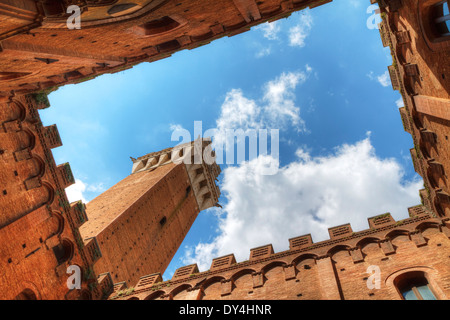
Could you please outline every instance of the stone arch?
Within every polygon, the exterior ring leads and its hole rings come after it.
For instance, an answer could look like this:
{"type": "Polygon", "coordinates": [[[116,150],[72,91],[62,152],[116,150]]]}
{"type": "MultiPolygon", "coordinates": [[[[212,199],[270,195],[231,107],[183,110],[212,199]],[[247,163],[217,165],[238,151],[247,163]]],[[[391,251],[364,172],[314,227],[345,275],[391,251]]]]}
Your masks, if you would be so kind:
{"type": "Polygon", "coordinates": [[[0,114],[0,122],[7,122],[16,120],[21,121],[21,122],[25,120],[26,114],[26,110],[22,103],[18,102],[20,101],[12,100],[14,101],[8,102],[9,110],[4,109],[6,110],[5,114],[0,114]]]}
{"type": "Polygon", "coordinates": [[[63,232],[64,228],[64,219],[61,213],[55,211],[51,213],[51,216],[47,219],[48,227],[48,238],[53,237],[51,236],[59,235],[63,232]]]}
{"type": "Polygon", "coordinates": [[[35,292],[32,290],[28,288],[26,288],[15,297],[14,300],[38,300],[38,298],[35,292]]]}
{"type": "Polygon", "coordinates": [[[221,289],[222,283],[225,279],[225,277],[221,276],[214,276],[210,278],[205,280],[201,285],[202,290],[204,295],[202,299],[207,300],[215,300],[220,299],[221,295],[221,289]]]}
{"type": "Polygon", "coordinates": [[[181,285],[172,290],[170,293],[171,300],[176,300],[174,299],[178,297],[176,296],[181,296],[183,292],[187,291],[192,288],[192,285],[188,284],[181,284],[181,285]]]}
{"type": "Polygon", "coordinates": [[[48,192],[48,197],[47,201],[41,206],[46,205],[50,205],[53,203],[55,196],[55,191],[53,187],[50,183],[46,182],[42,182],[42,187],[44,187],[48,192]]]}
{"type": "Polygon", "coordinates": [[[436,196],[433,202],[433,203],[435,210],[437,213],[439,217],[441,217],[450,216],[450,205],[442,203],[441,203],[437,197],[436,196]]]}
{"type": "Polygon", "coordinates": [[[44,160],[38,155],[33,153],[31,157],[31,159],[27,160],[30,164],[33,163],[34,165],[34,169],[35,169],[30,177],[27,178],[27,179],[35,177],[40,177],[42,178],[44,176],[46,168],[44,160]]]}
{"type": "Polygon", "coordinates": [[[260,271],[264,274],[273,269],[277,267],[282,267],[287,265],[287,263],[283,261],[273,261],[263,266],[260,271]]]}
{"type": "Polygon", "coordinates": [[[415,108],[411,108],[410,111],[413,122],[416,128],[419,130],[423,128],[424,128],[423,119],[423,115],[422,115],[415,110],[415,108]]]}
{"type": "Polygon", "coordinates": [[[166,292],[162,290],[158,290],[154,292],[153,292],[145,297],[143,300],[155,300],[166,294],[166,292]]]}
{"type": "Polygon", "coordinates": [[[404,45],[397,43],[396,46],[396,50],[398,61],[401,65],[405,65],[407,62],[406,55],[407,57],[407,47],[404,45]]]}
{"type": "Polygon", "coordinates": [[[255,273],[256,271],[255,269],[247,268],[240,270],[232,275],[230,278],[231,280],[235,281],[241,277],[246,275],[255,273]]]}
{"type": "Polygon", "coordinates": [[[345,251],[349,252],[352,248],[350,246],[346,245],[337,245],[335,246],[334,246],[330,249],[327,251],[326,255],[332,258],[335,254],[341,251],[345,251]]]}
{"type": "Polygon", "coordinates": [[[233,282],[233,292],[238,295],[241,293],[243,294],[247,294],[251,291],[253,291],[253,274],[257,272],[253,269],[247,268],[240,270],[234,274],[230,278],[233,282]]]}
{"type": "Polygon", "coordinates": [[[403,83],[406,93],[411,96],[416,94],[415,91],[413,80],[412,81],[411,77],[406,76],[406,74],[404,74],[403,79],[403,83]]]}
{"type": "Polygon", "coordinates": [[[63,239],[58,245],[52,248],[54,254],[57,261],[58,265],[60,265],[72,259],[73,255],[74,255],[75,247],[73,243],[68,239],[63,239]]]}
{"type": "Polygon", "coordinates": [[[390,240],[390,241],[394,248],[396,248],[402,243],[404,243],[411,242],[411,238],[410,231],[409,231],[401,229],[399,230],[393,230],[386,234],[386,239],[390,240]]]}
{"type": "Polygon", "coordinates": [[[379,242],[382,240],[376,237],[365,237],[357,242],[355,246],[355,247],[360,249],[363,257],[364,258],[369,255],[371,256],[376,255],[383,255],[382,251],[380,247],[379,242]]]}
{"type": "Polygon", "coordinates": [[[82,289],[80,293],[80,295],[79,299],[82,300],[92,300],[92,296],[88,289],[82,289]]]}
{"type": "Polygon", "coordinates": [[[36,285],[32,282],[26,280],[21,282],[21,288],[25,288],[19,293],[18,293],[15,299],[19,299],[26,298],[28,299],[31,298],[31,300],[35,298],[35,300],[40,300],[42,299],[40,291],[36,285]],[[24,295],[21,294],[24,293],[24,295]]]}
{"type": "Polygon", "coordinates": [[[212,277],[207,279],[201,284],[201,288],[204,290],[205,290],[210,286],[218,282],[220,282],[224,280],[226,280],[226,278],[222,276],[214,276],[212,277]]]}
{"type": "Polygon", "coordinates": [[[29,131],[31,130],[25,128],[17,132],[18,139],[19,141],[18,143],[19,145],[17,150],[13,150],[15,151],[24,150],[22,149],[28,148],[31,150],[33,150],[35,146],[36,138],[32,131],[29,131]]]}
{"type": "Polygon", "coordinates": [[[174,30],[182,26],[182,25],[175,17],[165,16],[160,18],[149,21],[137,27],[136,30],[137,33],[144,36],[155,36],[163,34],[174,30]]]}
{"type": "Polygon", "coordinates": [[[29,201],[29,210],[21,213],[20,215],[23,215],[46,206],[50,206],[54,201],[55,193],[54,189],[50,183],[44,182],[38,182],[41,186],[37,185],[31,189],[27,190],[27,193],[31,203],[29,201]]]}
{"type": "Polygon", "coordinates": [[[376,237],[366,237],[360,240],[356,243],[355,247],[362,249],[367,245],[371,244],[372,243],[378,243],[382,240],[376,237]]]}
{"type": "Polygon", "coordinates": [[[5,81],[15,80],[26,76],[31,74],[32,73],[20,72],[0,72],[0,81],[5,81]]]}
{"type": "Polygon", "coordinates": [[[303,254],[294,258],[291,263],[295,265],[299,264],[301,262],[307,259],[313,259],[314,261],[318,259],[319,257],[318,255],[309,253],[304,253],[306,254],[303,254]]]}
{"type": "Polygon", "coordinates": [[[131,297],[125,300],[140,300],[138,297],[134,296],[132,297],[131,297]]]}
{"type": "Polygon", "coordinates": [[[400,236],[408,236],[409,238],[410,232],[407,230],[401,229],[397,229],[389,232],[385,235],[385,238],[391,240],[391,241],[400,236]]]}
{"type": "Polygon", "coordinates": [[[439,188],[439,179],[436,179],[436,177],[433,171],[428,166],[426,173],[426,178],[427,178],[430,185],[433,189],[435,189],[439,188]]]}
{"type": "Polygon", "coordinates": [[[434,12],[436,9],[436,5],[442,1],[440,0],[424,0],[419,2],[418,9],[418,20],[421,30],[420,34],[425,41],[429,49],[434,52],[446,50],[450,47],[450,36],[443,36],[438,31],[435,24],[436,13],[434,12]]]}
{"type": "Polygon", "coordinates": [[[384,282],[397,299],[402,299],[401,293],[398,289],[397,284],[402,280],[408,277],[419,275],[425,277],[428,282],[433,288],[433,293],[440,299],[447,299],[446,295],[441,289],[437,281],[438,277],[438,272],[433,268],[426,266],[410,266],[412,267],[403,268],[393,272],[386,277],[384,282]]]}
{"type": "Polygon", "coordinates": [[[90,292],[86,289],[84,288],[80,290],[78,289],[72,289],[68,291],[65,295],[65,300],[92,300],[92,296],[90,292]]]}
{"type": "Polygon", "coordinates": [[[421,232],[425,231],[427,229],[431,228],[435,228],[439,230],[440,230],[440,224],[436,222],[429,221],[425,221],[417,225],[415,229],[421,232]]]}
{"type": "Polygon", "coordinates": [[[24,146],[24,148],[30,148],[30,150],[33,150],[36,145],[36,137],[32,131],[28,129],[25,128],[18,132],[22,132],[28,135],[30,141],[28,145],[24,146]]]}

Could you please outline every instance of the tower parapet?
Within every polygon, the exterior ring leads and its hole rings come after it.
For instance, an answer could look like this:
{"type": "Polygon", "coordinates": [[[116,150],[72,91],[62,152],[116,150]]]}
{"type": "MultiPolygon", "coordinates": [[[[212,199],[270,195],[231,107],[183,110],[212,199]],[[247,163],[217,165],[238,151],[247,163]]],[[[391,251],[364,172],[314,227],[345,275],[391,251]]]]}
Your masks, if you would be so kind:
{"type": "Polygon", "coordinates": [[[178,164],[183,163],[186,167],[192,188],[199,207],[201,211],[218,204],[220,193],[219,187],[214,183],[221,171],[219,165],[215,162],[213,157],[214,153],[211,149],[211,139],[207,138],[203,138],[174,147],[165,149],[161,151],[150,153],[136,159],[132,159],[133,162],[132,173],[155,170],[158,167],[172,163],[178,164]]]}

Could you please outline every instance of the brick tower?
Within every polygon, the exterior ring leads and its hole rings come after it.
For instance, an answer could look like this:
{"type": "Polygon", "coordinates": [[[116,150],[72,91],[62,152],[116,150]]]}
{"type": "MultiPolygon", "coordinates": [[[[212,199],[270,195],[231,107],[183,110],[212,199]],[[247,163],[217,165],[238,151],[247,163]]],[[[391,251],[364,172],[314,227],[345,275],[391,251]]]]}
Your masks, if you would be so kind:
{"type": "Polygon", "coordinates": [[[215,181],[221,170],[216,163],[187,164],[188,161],[177,161],[188,157],[195,145],[202,151],[211,144],[211,140],[196,140],[196,142],[188,143],[181,149],[171,148],[148,154],[133,161],[132,174],[87,204],[88,222],[84,224],[80,231],[85,243],[95,236],[102,257],[94,264],[95,274],[110,273],[114,281],[124,280],[129,283],[137,282],[141,276],[158,272],[164,272],[200,211],[204,210],[217,204],[220,193],[215,181]]]}

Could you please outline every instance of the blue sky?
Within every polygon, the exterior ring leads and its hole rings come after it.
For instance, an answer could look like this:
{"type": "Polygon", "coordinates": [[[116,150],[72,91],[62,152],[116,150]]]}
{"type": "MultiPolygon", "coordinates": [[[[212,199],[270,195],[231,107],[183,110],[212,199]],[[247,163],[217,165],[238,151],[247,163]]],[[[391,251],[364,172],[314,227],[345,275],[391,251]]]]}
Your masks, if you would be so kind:
{"type": "Polygon", "coordinates": [[[406,208],[420,203],[418,191],[423,183],[413,170],[409,149],[413,146],[411,136],[404,132],[398,109],[401,104],[400,94],[392,89],[386,69],[392,62],[388,48],[383,48],[378,30],[368,28],[367,22],[374,13],[368,11],[370,1],[336,0],[315,9],[295,13],[286,19],[252,28],[249,32],[229,38],[220,39],[198,49],[181,51],[166,59],[151,63],[143,63],[125,71],[110,75],[104,75],[85,83],[65,86],[50,94],[51,108],[40,111],[44,125],[57,124],[64,145],[52,151],[57,163],[69,162],[78,182],[67,190],[70,200],[82,199],[89,201],[131,173],[131,157],[136,157],[176,145],[178,141],[171,141],[172,128],[181,127],[193,132],[195,121],[202,121],[204,130],[217,127],[244,128],[272,128],[280,130],[279,173],[272,176],[257,176],[263,157],[238,165],[222,166],[220,181],[222,210],[211,209],[200,214],[163,278],[169,279],[177,267],[197,262],[201,271],[208,269],[212,258],[231,253],[240,261],[248,259],[250,248],[272,243],[276,252],[288,249],[288,238],[311,233],[315,242],[327,239],[327,228],[350,222],[355,232],[367,228],[367,217],[390,211],[396,220],[408,217],[406,208]]]}

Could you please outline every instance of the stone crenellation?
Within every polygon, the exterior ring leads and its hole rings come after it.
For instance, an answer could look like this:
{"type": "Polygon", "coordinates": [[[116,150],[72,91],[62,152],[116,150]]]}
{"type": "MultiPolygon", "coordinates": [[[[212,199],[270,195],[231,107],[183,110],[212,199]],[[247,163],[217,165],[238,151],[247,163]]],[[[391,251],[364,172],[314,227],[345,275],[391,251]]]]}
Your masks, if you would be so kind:
{"type": "MultiPolygon", "coordinates": [[[[43,127],[37,111],[44,103],[34,95],[28,95],[12,98],[5,102],[0,103],[0,121],[2,129],[0,133],[0,176],[2,180],[3,193],[0,199],[0,237],[5,244],[0,254],[1,269],[5,271],[5,275],[0,282],[0,286],[10,288],[3,291],[3,299],[23,299],[32,296],[39,298],[44,296],[50,299],[65,298],[93,298],[97,299],[110,293],[107,289],[102,293],[91,284],[98,283],[94,274],[83,282],[82,290],[70,292],[65,281],[67,267],[72,264],[80,267],[84,273],[91,268],[93,262],[89,250],[91,246],[84,245],[78,230],[87,220],[84,204],[80,201],[75,203],[69,203],[64,189],[75,182],[69,163],[56,165],[51,149],[62,145],[56,126],[43,127]],[[40,287],[34,280],[41,278],[52,286],[40,287]],[[21,235],[21,240],[17,242],[16,235],[21,235]]],[[[109,285],[112,289],[112,280],[109,285]]]]}
{"type": "Polygon", "coordinates": [[[353,232],[349,224],[345,225],[344,229],[340,226],[329,228],[330,239],[316,243],[312,242],[310,234],[289,239],[290,250],[275,253],[271,244],[250,249],[250,257],[248,261],[237,262],[233,254],[213,259],[209,270],[200,272],[196,264],[185,266],[177,269],[170,280],[163,281],[160,273],[144,276],[134,286],[129,288],[126,282],[115,283],[115,291],[108,299],[128,299],[138,297],[142,299],[149,296],[158,291],[165,292],[157,298],[172,299],[171,292],[180,286],[185,287],[189,285],[192,291],[202,283],[220,276],[222,283],[227,281],[244,269],[250,269],[256,274],[271,264],[280,263],[286,267],[291,265],[299,256],[312,257],[314,261],[331,257],[341,251],[348,252],[353,262],[358,263],[364,261],[364,255],[361,250],[368,244],[376,244],[385,257],[396,253],[396,249],[392,242],[396,237],[405,236],[417,247],[425,246],[428,242],[421,233],[429,228],[434,228],[446,238],[450,239],[450,221],[446,219],[442,220],[434,218],[432,212],[422,205],[419,205],[408,209],[410,217],[396,222],[388,212],[368,219],[370,229],[357,232],[353,232]],[[346,230],[337,236],[333,235],[336,229],[346,230]]]}
{"type": "Polygon", "coordinates": [[[415,171],[423,178],[424,187],[419,193],[423,204],[408,208],[409,218],[396,222],[388,212],[368,219],[369,229],[355,232],[349,223],[329,228],[329,239],[314,243],[310,233],[289,239],[289,250],[275,253],[271,243],[251,249],[248,261],[237,262],[233,253],[213,259],[209,271],[200,272],[196,263],[176,270],[171,280],[164,281],[161,276],[200,211],[219,204],[220,191],[215,182],[220,170],[219,165],[182,161],[197,150],[204,151],[211,143],[202,139],[200,148],[192,141],[182,149],[170,148],[134,159],[131,175],[86,205],[79,201],[69,203],[65,189],[76,181],[68,163],[56,164],[51,150],[63,145],[56,125],[44,127],[37,111],[51,106],[46,95],[62,85],[91,80],[99,75],[128,69],[139,63],[158,61],[186,48],[190,50],[222,37],[240,34],[259,24],[285,18],[293,12],[326,4],[332,0],[227,0],[211,1],[123,0],[86,1],[82,0],[0,0],[0,235],[3,245],[0,255],[0,265],[3,275],[0,279],[1,299],[108,299],[112,300],[195,299],[403,299],[403,289],[410,288],[412,282],[426,283],[435,297],[447,300],[450,296],[449,254],[450,250],[450,191],[448,181],[450,169],[450,73],[450,34],[447,23],[448,0],[370,0],[370,4],[378,3],[382,20],[379,29],[382,46],[390,48],[393,64],[387,68],[393,89],[401,94],[399,111],[404,130],[411,135],[414,146],[410,151],[415,171]],[[67,5],[78,5],[81,10],[82,30],[67,30],[67,5]],[[68,266],[78,266],[82,272],[81,290],[68,290],[68,266]],[[371,266],[381,270],[380,288],[372,289],[368,282],[371,266]]]}

